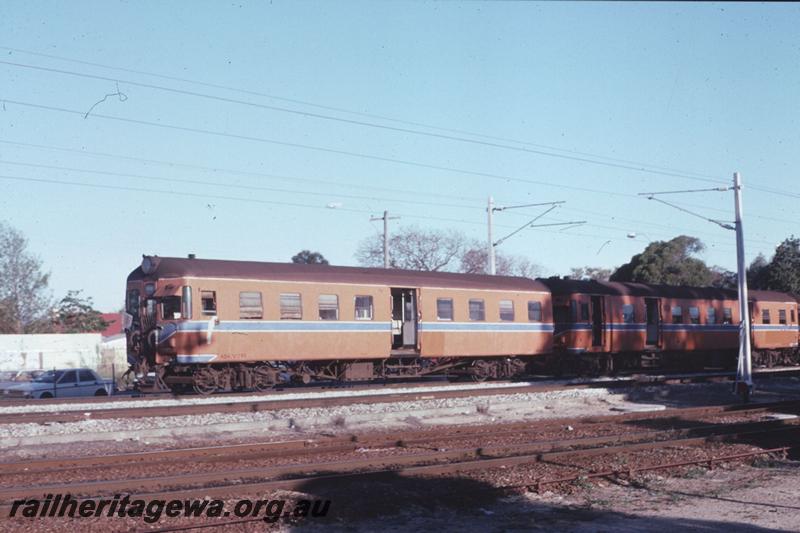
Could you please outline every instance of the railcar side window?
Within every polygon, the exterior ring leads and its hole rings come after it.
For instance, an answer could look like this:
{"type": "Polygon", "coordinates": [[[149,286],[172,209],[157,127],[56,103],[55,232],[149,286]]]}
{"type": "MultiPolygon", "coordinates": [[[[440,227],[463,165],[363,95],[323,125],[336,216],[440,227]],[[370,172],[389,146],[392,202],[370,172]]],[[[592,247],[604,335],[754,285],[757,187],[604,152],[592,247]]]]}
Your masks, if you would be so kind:
{"type": "Polygon", "coordinates": [[[201,295],[202,313],[205,315],[217,315],[216,291],[201,291],[201,295]]]}
{"type": "Polygon", "coordinates": [[[791,323],[795,323],[795,310],[793,309],[791,309],[790,312],[791,323]]]}
{"type": "Polygon", "coordinates": [[[716,324],[716,309],[713,307],[708,307],[707,310],[707,324],[716,324]]]}
{"type": "Polygon", "coordinates": [[[787,323],[786,318],[786,311],[785,309],[781,309],[778,311],[779,315],[779,324],[783,324],[785,325],[787,323]]]}
{"type": "Polygon", "coordinates": [[[257,291],[247,291],[239,293],[240,309],[240,319],[262,319],[263,317],[262,293],[257,291]]]}
{"type": "Polygon", "coordinates": [[[469,319],[473,321],[485,321],[485,307],[484,300],[480,299],[469,299],[469,319]]]}
{"type": "Polygon", "coordinates": [[[683,314],[681,306],[675,306],[671,308],[672,322],[674,324],[679,324],[683,323],[683,314]]]}
{"type": "Polygon", "coordinates": [[[700,315],[699,308],[697,307],[689,307],[690,323],[693,324],[699,324],[700,322],[700,315]]]}
{"type": "Polygon", "coordinates": [[[161,303],[162,307],[162,319],[167,320],[181,319],[181,298],[178,296],[168,296],[163,298],[161,303]]]}
{"type": "Polygon", "coordinates": [[[622,317],[624,323],[632,323],[635,321],[634,308],[633,304],[624,304],[622,307],[622,317]]]}
{"type": "Polygon", "coordinates": [[[584,302],[582,303],[581,304],[581,320],[584,321],[588,322],[590,318],[589,308],[589,304],[584,302]]]}
{"type": "Polygon", "coordinates": [[[338,295],[322,294],[318,298],[319,312],[319,320],[339,320],[338,295]]]}
{"type": "Polygon", "coordinates": [[[732,324],[732,308],[726,307],[724,308],[723,309],[723,319],[722,323],[725,324],[732,324]]]}
{"type": "Polygon", "coordinates": [[[499,317],[501,321],[514,321],[515,318],[513,302],[512,300],[501,300],[499,303],[499,317]]]}
{"type": "Polygon", "coordinates": [[[355,320],[373,320],[373,297],[370,295],[366,296],[355,296],[355,320]]]}
{"type": "Polygon", "coordinates": [[[763,309],[762,312],[762,323],[765,324],[769,324],[771,323],[770,314],[770,310],[768,309],[763,309]]]}
{"type": "Polygon", "coordinates": [[[297,320],[302,319],[302,305],[300,293],[280,293],[280,319],[295,319],[297,320]]]}
{"type": "Polygon", "coordinates": [[[450,298],[437,298],[437,319],[442,320],[453,320],[453,300],[450,298]]]}
{"type": "Polygon", "coordinates": [[[139,308],[140,293],[138,289],[132,289],[128,291],[127,308],[128,313],[134,316],[138,316],[139,308]]]}
{"type": "Polygon", "coordinates": [[[528,320],[538,322],[542,320],[542,306],[541,302],[537,301],[528,301],[528,320]]]}

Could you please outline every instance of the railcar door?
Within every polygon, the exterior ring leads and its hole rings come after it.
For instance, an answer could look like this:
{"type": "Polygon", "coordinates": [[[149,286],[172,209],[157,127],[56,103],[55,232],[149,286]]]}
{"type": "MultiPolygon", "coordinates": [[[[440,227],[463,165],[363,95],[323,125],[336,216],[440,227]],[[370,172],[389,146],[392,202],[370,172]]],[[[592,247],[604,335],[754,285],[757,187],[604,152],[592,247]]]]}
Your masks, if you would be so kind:
{"type": "Polygon", "coordinates": [[[417,343],[417,313],[416,290],[411,289],[391,288],[392,302],[393,340],[392,350],[412,351],[416,351],[417,343]]]}
{"type": "Polygon", "coordinates": [[[660,330],[660,300],[656,298],[645,298],[646,312],[646,345],[651,346],[659,346],[660,330]]]}
{"type": "Polygon", "coordinates": [[[605,327],[604,312],[604,300],[602,296],[591,296],[592,346],[603,346],[603,336],[605,327]]]}

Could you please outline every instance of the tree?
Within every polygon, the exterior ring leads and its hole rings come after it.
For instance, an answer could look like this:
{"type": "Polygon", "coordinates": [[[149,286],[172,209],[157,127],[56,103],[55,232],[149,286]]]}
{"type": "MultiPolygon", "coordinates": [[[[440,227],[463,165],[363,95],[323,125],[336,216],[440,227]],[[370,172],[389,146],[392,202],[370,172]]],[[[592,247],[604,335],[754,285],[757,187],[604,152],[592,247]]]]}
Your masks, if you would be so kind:
{"type": "Polygon", "coordinates": [[[291,258],[291,262],[298,264],[319,264],[328,265],[329,263],[324,257],[323,255],[317,252],[312,252],[309,250],[302,250],[291,258]]]}
{"type": "Polygon", "coordinates": [[[5,223],[0,222],[0,333],[20,334],[47,331],[49,324],[48,314],[51,302],[48,290],[49,273],[42,272],[42,265],[40,260],[28,251],[28,241],[19,231],[5,223]]]}
{"type": "Polygon", "coordinates": [[[753,260],[747,270],[747,279],[748,287],[754,289],[766,289],[768,285],[768,281],[769,263],[766,258],[762,253],[759,253],[757,257],[753,260]]]}
{"type": "MultiPolygon", "coordinates": [[[[531,278],[537,277],[541,271],[540,267],[523,256],[511,255],[495,251],[496,265],[496,274],[508,276],[517,276],[531,278]]],[[[465,273],[482,274],[487,274],[488,256],[487,246],[474,240],[470,245],[462,254],[460,260],[459,272],[465,273]]]]}
{"type": "Polygon", "coordinates": [[[788,292],[796,294],[800,293],[800,239],[792,236],[783,241],[777,248],[770,262],[766,265],[763,256],[759,256],[751,265],[755,288],[788,292]]]}
{"type": "Polygon", "coordinates": [[[712,266],[710,269],[712,276],[709,286],[725,289],[736,289],[738,285],[737,273],[718,266],[712,266]]]}
{"type": "MultiPolygon", "coordinates": [[[[430,230],[424,230],[414,226],[410,226],[401,228],[389,238],[389,262],[391,268],[427,271],[446,271],[454,269],[465,249],[465,238],[458,231],[430,230]]],[[[355,255],[359,263],[364,266],[383,266],[383,243],[382,236],[377,235],[364,239],[359,245],[355,255]]]]}
{"type": "Polygon", "coordinates": [[[570,273],[567,277],[570,279],[581,280],[608,281],[613,271],[612,269],[608,268],[584,266],[585,267],[575,267],[571,268],[570,273]]]}
{"type": "Polygon", "coordinates": [[[704,250],[704,246],[698,238],[682,235],[669,241],[656,241],[649,244],[642,253],[634,255],[631,261],[619,267],[610,277],[610,281],[626,281],[673,285],[708,286],[714,277],[713,272],[703,261],[692,256],[704,250]]]}
{"type": "MultiPolygon", "coordinates": [[[[400,228],[389,240],[390,267],[395,268],[430,271],[446,271],[479,274],[486,274],[488,253],[485,245],[477,241],[469,242],[463,233],[453,230],[423,230],[413,226],[400,228]]],[[[496,271],[497,275],[517,276],[533,278],[539,274],[541,268],[526,257],[496,253],[496,271]]],[[[383,245],[382,236],[376,235],[363,240],[360,244],[356,253],[356,258],[362,266],[383,266],[383,245]]]]}
{"type": "Polygon", "coordinates": [[[81,291],[68,291],[68,293],[59,303],[56,307],[54,321],[55,330],[64,333],[78,333],[101,332],[105,330],[110,324],[104,320],[101,313],[93,308],[93,302],[91,297],[82,298],[81,291]]]}

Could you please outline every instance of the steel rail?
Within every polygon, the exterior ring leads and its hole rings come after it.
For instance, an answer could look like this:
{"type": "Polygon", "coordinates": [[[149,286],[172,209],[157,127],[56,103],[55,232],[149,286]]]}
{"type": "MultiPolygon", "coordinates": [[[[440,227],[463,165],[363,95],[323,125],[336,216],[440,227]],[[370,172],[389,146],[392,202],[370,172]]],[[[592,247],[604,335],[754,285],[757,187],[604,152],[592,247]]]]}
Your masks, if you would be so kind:
{"type": "Polygon", "coordinates": [[[0,488],[0,500],[5,501],[35,497],[48,493],[66,493],[95,497],[105,494],[153,490],[176,497],[187,497],[201,492],[204,496],[230,494],[234,490],[241,493],[251,490],[297,489],[310,482],[341,480],[356,477],[380,476],[389,473],[397,475],[438,475],[480,469],[555,461],[600,455],[625,453],[658,448],[696,446],[712,442],[735,442],[745,438],[762,438],[766,435],[781,432],[798,432],[797,419],[737,424],[733,427],[697,437],[685,437],[610,446],[602,445],[594,447],[560,451],[542,451],[539,443],[470,448],[391,456],[361,458],[319,463],[282,465],[217,472],[205,472],[131,479],[120,479],[0,488]]]}

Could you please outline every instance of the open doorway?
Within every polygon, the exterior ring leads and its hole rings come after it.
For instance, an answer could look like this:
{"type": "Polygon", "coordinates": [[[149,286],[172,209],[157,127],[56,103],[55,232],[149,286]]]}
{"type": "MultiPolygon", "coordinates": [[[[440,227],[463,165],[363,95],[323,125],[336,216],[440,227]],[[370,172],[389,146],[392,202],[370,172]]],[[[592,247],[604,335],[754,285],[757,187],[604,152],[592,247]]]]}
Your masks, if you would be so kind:
{"type": "Polygon", "coordinates": [[[645,298],[646,312],[646,345],[651,346],[659,346],[660,328],[660,311],[659,299],[655,298],[645,298]]]}
{"type": "Polygon", "coordinates": [[[602,296],[591,296],[592,343],[592,346],[602,346],[604,341],[603,337],[604,331],[604,300],[602,296]]]}
{"type": "Polygon", "coordinates": [[[397,351],[417,351],[417,313],[416,290],[405,288],[391,288],[392,306],[392,329],[393,333],[392,346],[392,350],[397,351]]]}

